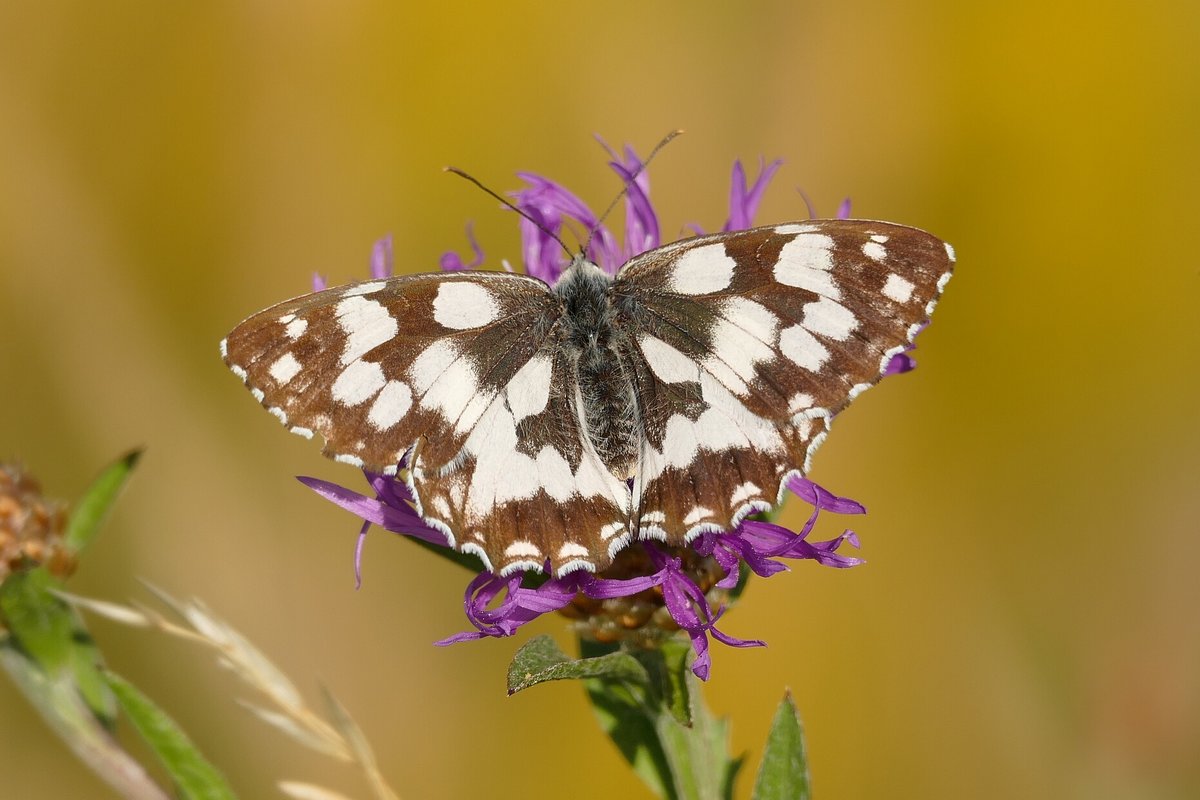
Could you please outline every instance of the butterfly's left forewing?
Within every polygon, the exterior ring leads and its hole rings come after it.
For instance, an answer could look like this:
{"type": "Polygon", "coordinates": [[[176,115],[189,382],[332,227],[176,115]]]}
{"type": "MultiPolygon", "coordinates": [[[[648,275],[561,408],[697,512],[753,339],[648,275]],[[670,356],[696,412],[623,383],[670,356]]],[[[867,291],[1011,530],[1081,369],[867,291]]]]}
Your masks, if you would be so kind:
{"type": "Polygon", "coordinates": [[[777,504],[788,476],[804,472],[832,417],[882,377],[892,357],[906,349],[928,318],[950,274],[953,258],[951,248],[923,231],[882,222],[819,220],[683,240],[635,258],[620,271],[612,292],[632,346],[629,370],[639,398],[644,435],[634,487],[634,505],[642,535],[683,542],[706,530],[730,529],[745,515],[777,504]]]}
{"type": "Polygon", "coordinates": [[[323,436],[327,456],[376,471],[391,471],[420,436],[426,440],[425,459],[441,466],[457,454],[484,408],[538,349],[529,331],[550,328],[557,317],[558,305],[540,281],[507,274],[465,273],[450,275],[416,275],[359,283],[305,295],[257,313],[239,324],[221,345],[227,365],[244,380],[259,401],[296,433],[323,436]]]}

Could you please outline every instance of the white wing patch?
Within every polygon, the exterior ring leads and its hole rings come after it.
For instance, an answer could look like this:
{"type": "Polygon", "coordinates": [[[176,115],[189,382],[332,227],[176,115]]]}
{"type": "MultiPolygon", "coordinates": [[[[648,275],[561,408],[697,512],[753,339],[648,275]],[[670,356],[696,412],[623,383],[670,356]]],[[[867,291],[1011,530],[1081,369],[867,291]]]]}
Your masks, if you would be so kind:
{"type": "Polygon", "coordinates": [[[694,382],[698,380],[699,366],[695,361],[671,345],[649,334],[639,337],[638,343],[650,368],[659,379],[667,383],[694,382]]]}
{"type": "Polygon", "coordinates": [[[275,361],[271,366],[269,372],[272,378],[281,385],[285,385],[300,372],[301,366],[292,353],[288,352],[275,361]]]}
{"type": "Polygon", "coordinates": [[[340,357],[340,363],[346,365],[357,360],[370,351],[395,337],[398,331],[398,323],[385,306],[356,294],[341,300],[336,307],[335,312],[340,326],[346,335],[345,347],[340,357]]]}
{"type": "Polygon", "coordinates": [[[408,385],[401,381],[388,381],[379,393],[368,414],[368,420],[377,430],[385,430],[393,426],[408,413],[412,405],[412,392],[408,385]]]}
{"type": "Polygon", "coordinates": [[[786,285],[804,289],[826,297],[840,299],[840,291],[832,278],[834,240],[829,235],[815,233],[800,233],[782,247],[773,271],[776,280],[786,285]]]}
{"type": "MultiPolygon", "coordinates": [[[[576,469],[557,448],[547,443],[535,454],[530,456],[527,441],[523,448],[517,432],[518,415],[537,403],[546,406],[541,387],[549,388],[548,358],[542,355],[523,377],[515,377],[491,398],[458,454],[442,472],[443,490],[449,488],[450,502],[461,514],[461,529],[485,546],[463,545],[464,552],[486,549],[485,531],[495,532],[493,515],[523,502],[546,502],[559,506],[602,497],[604,506],[612,506],[612,515],[591,516],[595,529],[579,526],[562,531],[566,539],[546,552],[536,543],[523,538],[508,545],[495,565],[500,576],[527,569],[540,569],[545,559],[556,560],[555,571],[559,576],[576,570],[595,570],[603,566],[587,542],[608,541],[609,557],[629,540],[621,535],[630,510],[630,492],[625,482],[609,473],[588,438],[581,441],[582,453],[576,469]]],[[[576,386],[574,405],[563,410],[578,415],[573,424],[582,424],[582,399],[576,386]]],[[[420,466],[414,468],[414,487],[420,497],[424,477],[420,466]]],[[[445,524],[442,520],[426,519],[433,524],[445,524]]],[[[433,507],[445,516],[445,508],[433,507]]]]}
{"type": "Polygon", "coordinates": [[[882,289],[882,293],[890,299],[898,303],[905,303],[910,300],[915,289],[915,285],[910,281],[896,274],[890,274],[887,279],[882,289]]]}
{"type": "Polygon", "coordinates": [[[750,412],[720,381],[703,371],[699,379],[703,401],[709,406],[694,422],[682,414],[672,415],[667,421],[661,452],[646,440],[642,447],[640,468],[635,481],[635,494],[649,481],[657,478],[668,468],[685,468],[691,465],[699,451],[714,452],[736,447],[752,449],[761,452],[774,452],[783,449],[784,443],[775,424],[750,412]]]}
{"type": "Polygon", "coordinates": [[[553,363],[549,355],[539,355],[529,360],[512,378],[506,388],[508,401],[516,422],[520,422],[524,418],[542,413],[546,408],[549,400],[553,363]]]}
{"type": "Polygon", "coordinates": [[[414,388],[418,394],[424,394],[445,371],[459,356],[457,348],[451,340],[440,339],[433,342],[421,352],[409,367],[408,372],[414,388]]]}
{"type": "Polygon", "coordinates": [[[736,265],[734,259],[727,255],[723,243],[715,243],[694,248],[683,254],[672,267],[668,284],[668,289],[673,292],[685,295],[699,295],[715,293],[727,289],[731,282],[736,265]]]}
{"type": "Polygon", "coordinates": [[[817,301],[806,304],[803,308],[804,314],[802,324],[810,331],[840,341],[845,341],[858,325],[858,319],[847,308],[829,297],[821,297],[817,301]]]}
{"type": "Polygon", "coordinates": [[[801,325],[794,325],[782,330],[780,337],[780,348],[783,354],[794,363],[811,372],[819,372],[830,357],[830,351],[810,332],[801,325]]]}
{"type": "Polygon", "coordinates": [[[478,284],[466,281],[447,281],[440,285],[433,302],[433,313],[435,321],[447,328],[461,330],[481,327],[495,321],[500,313],[500,307],[489,290],[478,284]]]}
{"type": "Polygon", "coordinates": [[[358,360],[349,364],[339,375],[332,385],[331,392],[335,401],[347,406],[355,406],[363,403],[384,387],[386,381],[381,366],[377,363],[358,360]]]}
{"type": "Polygon", "coordinates": [[[285,323],[285,333],[288,338],[295,340],[302,336],[307,329],[308,325],[307,319],[299,318],[295,318],[285,323]]]}
{"type": "Polygon", "coordinates": [[[757,375],[757,365],[775,358],[774,350],[779,319],[764,306],[744,298],[731,298],[722,305],[722,317],[718,318],[709,334],[712,344],[712,354],[704,360],[704,368],[718,377],[725,386],[733,391],[744,394],[748,391],[747,382],[753,381],[757,375]]]}
{"type": "Polygon", "coordinates": [[[869,241],[863,244],[862,251],[867,257],[877,262],[883,262],[887,257],[887,251],[881,242],[873,240],[879,238],[883,238],[886,242],[886,237],[872,237],[873,241],[869,241]]]}

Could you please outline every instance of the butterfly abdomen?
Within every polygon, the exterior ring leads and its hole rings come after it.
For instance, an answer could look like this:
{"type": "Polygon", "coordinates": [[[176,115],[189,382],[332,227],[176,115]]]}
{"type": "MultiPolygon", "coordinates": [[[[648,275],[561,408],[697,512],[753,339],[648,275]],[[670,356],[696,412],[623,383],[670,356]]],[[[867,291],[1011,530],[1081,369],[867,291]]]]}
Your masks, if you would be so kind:
{"type": "Polygon", "coordinates": [[[640,442],[634,386],[622,354],[629,351],[623,332],[616,325],[610,296],[611,278],[590,262],[578,258],[553,288],[564,304],[565,345],[574,360],[587,433],[599,457],[613,474],[623,478],[631,475],[640,442]]]}

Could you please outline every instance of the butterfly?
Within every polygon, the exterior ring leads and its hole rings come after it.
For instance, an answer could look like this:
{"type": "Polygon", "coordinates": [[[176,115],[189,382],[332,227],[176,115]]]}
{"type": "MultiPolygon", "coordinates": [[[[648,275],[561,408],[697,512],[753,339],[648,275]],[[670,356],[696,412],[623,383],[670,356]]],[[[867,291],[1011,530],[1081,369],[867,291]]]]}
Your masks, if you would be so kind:
{"type": "Polygon", "coordinates": [[[636,255],[613,276],[578,255],[553,286],[525,275],[491,272],[421,274],[362,282],[296,297],[248,317],[221,344],[222,358],[262,404],[296,434],[323,436],[325,453],[339,461],[406,479],[420,517],[462,552],[475,553],[492,572],[603,570],[629,542],[651,539],[682,546],[704,533],[731,530],[744,518],[780,503],[789,479],[806,473],[836,414],[884,375],[893,357],[906,350],[926,323],[952,272],[952,247],[922,230],[890,223],[858,220],[813,220],[688,238],[636,255]]]}

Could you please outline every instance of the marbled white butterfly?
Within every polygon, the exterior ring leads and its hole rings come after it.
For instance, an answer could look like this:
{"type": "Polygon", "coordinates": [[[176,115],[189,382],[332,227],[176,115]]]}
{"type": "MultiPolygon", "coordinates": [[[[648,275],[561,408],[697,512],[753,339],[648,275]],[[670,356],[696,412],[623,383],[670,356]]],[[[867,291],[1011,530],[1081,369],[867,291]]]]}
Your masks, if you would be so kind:
{"type": "Polygon", "coordinates": [[[706,531],[731,529],[745,517],[780,503],[787,479],[806,472],[836,413],[881,378],[894,355],[904,351],[927,321],[952,271],[953,249],[924,231],[889,223],[854,220],[814,220],[686,239],[637,255],[612,277],[579,255],[553,286],[518,274],[471,272],[414,275],[352,284],[297,297],[247,318],[222,343],[223,358],[259,401],[295,433],[325,438],[324,452],[338,460],[391,475],[401,463],[421,517],[462,551],[475,553],[500,575],[550,564],[554,574],[604,569],[630,540],[652,538],[680,546],[706,531]]]}

